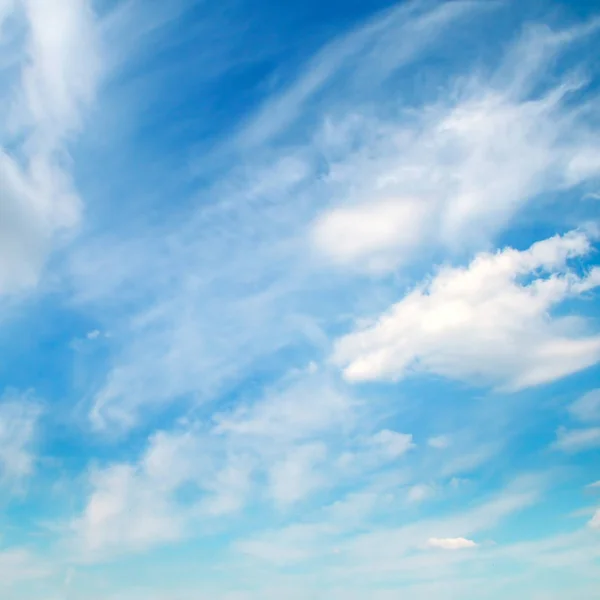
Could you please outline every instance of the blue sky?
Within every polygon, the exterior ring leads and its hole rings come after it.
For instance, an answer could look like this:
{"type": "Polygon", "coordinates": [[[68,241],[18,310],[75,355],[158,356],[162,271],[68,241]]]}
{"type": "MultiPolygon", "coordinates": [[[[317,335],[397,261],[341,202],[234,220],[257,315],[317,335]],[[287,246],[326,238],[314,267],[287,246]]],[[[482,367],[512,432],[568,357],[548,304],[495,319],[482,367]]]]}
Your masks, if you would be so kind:
{"type": "Polygon", "coordinates": [[[598,224],[600,193],[600,7],[594,2],[497,1],[328,2],[80,0],[0,0],[0,596],[9,600],[305,600],[476,599],[593,600],[600,586],[600,229],[598,224]]]}

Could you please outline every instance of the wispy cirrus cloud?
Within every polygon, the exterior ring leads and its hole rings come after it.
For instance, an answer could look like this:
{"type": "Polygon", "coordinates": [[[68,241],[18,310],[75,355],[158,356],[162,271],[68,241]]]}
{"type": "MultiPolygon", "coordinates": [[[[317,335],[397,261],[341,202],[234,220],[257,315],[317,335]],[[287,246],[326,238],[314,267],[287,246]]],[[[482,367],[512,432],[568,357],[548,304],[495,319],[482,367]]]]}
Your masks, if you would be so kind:
{"type": "Polygon", "coordinates": [[[13,61],[1,69],[2,100],[6,107],[0,131],[0,175],[3,185],[0,226],[0,294],[30,287],[36,283],[55,234],[78,223],[81,205],[69,168],[68,143],[81,127],[86,111],[93,102],[101,73],[101,59],[94,15],[87,0],[50,1],[20,0],[4,5],[3,19],[11,18],[11,27],[22,33],[3,42],[8,45],[13,61]]]}
{"type": "Polygon", "coordinates": [[[596,179],[600,175],[594,129],[584,115],[594,113],[593,105],[586,100],[576,108],[572,102],[586,84],[585,78],[567,74],[558,86],[549,89],[541,83],[549,62],[588,36],[597,34],[598,22],[569,30],[555,31],[544,28],[530,28],[507,53],[504,60],[486,82],[479,74],[466,82],[458,80],[446,98],[436,98],[419,112],[410,111],[405,119],[389,121],[355,116],[347,120],[346,140],[363,139],[369,153],[356,152],[333,164],[330,173],[331,181],[353,184],[339,202],[315,220],[311,241],[320,254],[338,266],[361,271],[388,272],[411,261],[415,249],[441,245],[447,251],[482,247],[508,225],[513,217],[544,193],[564,191],[596,179]]]}
{"type": "MultiPolygon", "coordinates": [[[[385,273],[398,267],[419,264],[418,257],[444,249],[460,259],[468,251],[486,248],[520,210],[539,206],[544,193],[562,194],[592,182],[599,172],[595,160],[597,140],[592,104],[583,79],[561,71],[549,87],[545,75],[556,59],[596,35],[596,23],[566,30],[527,28],[498,62],[474,76],[462,65],[440,81],[440,91],[421,100],[420,109],[392,101],[395,71],[443,49],[448,30],[472,19],[485,18],[493,8],[470,2],[439,6],[412,5],[389,12],[323,51],[277,100],[267,99],[265,108],[243,126],[240,140],[219,153],[220,177],[201,192],[202,201],[191,210],[185,223],[162,225],[122,242],[111,235],[82,245],[69,262],[79,304],[118,333],[112,340],[113,365],[91,401],[90,418],[98,431],[136,428],[148,408],[158,412],[171,403],[202,401],[231,389],[258,365],[288,348],[317,357],[328,351],[328,330],[339,315],[365,315],[349,293],[356,272],[385,273]],[[414,51],[391,53],[383,73],[372,68],[403,31],[408,41],[418,38],[414,51]],[[263,116],[281,111],[274,132],[263,130],[263,116]],[[126,312],[100,310],[123,296],[128,299],[126,312]],[[368,73],[377,71],[379,84],[368,87],[359,84],[368,73]],[[335,48],[352,46],[352,69],[335,48]],[[319,117],[312,121],[305,115],[318,96],[319,117]],[[292,125],[301,115],[308,124],[297,132],[292,125]]],[[[360,304],[382,310],[381,298],[390,288],[364,287],[360,304]]]]}
{"type": "Polygon", "coordinates": [[[588,392],[571,404],[568,409],[571,417],[581,422],[600,422],[600,390],[596,389],[588,392]]]}
{"type": "Polygon", "coordinates": [[[557,431],[557,438],[553,447],[566,452],[579,452],[594,449],[600,447],[600,427],[570,429],[563,427],[557,431]]]}

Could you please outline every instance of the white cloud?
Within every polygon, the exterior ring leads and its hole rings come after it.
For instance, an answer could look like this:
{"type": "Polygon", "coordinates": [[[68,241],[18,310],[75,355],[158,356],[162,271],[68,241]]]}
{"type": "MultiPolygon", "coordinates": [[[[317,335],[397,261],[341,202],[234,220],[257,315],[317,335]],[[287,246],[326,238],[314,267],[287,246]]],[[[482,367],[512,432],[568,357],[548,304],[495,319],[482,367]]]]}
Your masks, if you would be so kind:
{"type": "Polygon", "coordinates": [[[533,27],[511,48],[497,72],[487,81],[481,75],[448,94],[450,101],[433,102],[419,113],[399,122],[357,117],[356,110],[348,121],[337,126],[344,134],[350,147],[359,147],[331,164],[329,178],[338,200],[317,218],[310,233],[310,241],[320,254],[338,265],[369,271],[393,270],[407,262],[414,262],[417,249],[441,248],[446,251],[480,248],[494,238],[520,209],[544,193],[573,189],[582,182],[595,180],[600,174],[598,130],[584,115],[590,107],[585,99],[579,107],[572,103],[573,95],[583,83],[566,79],[555,88],[533,94],[534,83],[544,78],[549,61],[572,44],[597,31],[598,21],[566,32],[533,27]]]}
{"type": "Polygon", "coordinates": [[[118,554],[126,551],[146,549],[157,544],[173,541],[182,537],[184,533],[184,519],[173,510],[165,493],[149,479],[137,473],[134,467],[127,465],[116,465],[92,474],[91,479],[93,490],[82,517],[75,520],[72,526],[77,537],[78,549],[84,559],[101,558],[110,553],[118,554]]]}
{"type": "Polygon", "coordinates": [[[589,422],[600,421],[600,389],[596,389],[587,393],[570,405],[569,410],[572,417],[583,422],[589,422]]]}
{"type": "Polygon", "coordinates": [[[444,449],[450,446],[451,442],[450,437],[443,435],[439,436],[435,436],[428,439],[427,442],[430,447],[438,449],[444,449]]]}
{"type": "Polygon", "coordinates": [[[380,467],[399,457],[413,447],[412,436],[389,430],[382,430],[375,434],[364,434],[370,423],[358,420],[361,404],[345,393],[325,374],[311,367],[307,370],[294,372],[253,401],[238,404],[234,410],[218,412],[206,421],[188,420],[172,431],[156,432],[137,461],[93,469],[89,475],[90,491],[85,510],[71,524],[75,546],[81,549],[86,560],[101,560],[126,552],[139,552],[163,543],[173,542],[197,530],[208,519],[223,517],[242,511],[252,501],[287,513],[299,502],[313,502],[319,491],[336,488],[345,483],[352,485],[352,477],[380,467]],[[349,452],[352,456],[351,464],[345,468],[339,458],[349,452]]]}
{"type": "Polygon", "coordinates": [[[477,545],[474,541],[461,537],[455,538],[430,538],[427,543],[428,547],[437,549],[450,550],[459,550],[477,547],[477,545]]]}
{"type": "Polygon", "coordinates": [[[299,440],[316,435],[333,427],[348,427],[354,424],[354,410],[357,404],[348,394],[327,383],[318,374],[310,375],[302,377],[270,390],[259,401],[252,405],[240,406],[230,413],[222,413],[215,415],[215,432],[221,434],[234,434],[238,436],[257,437],[286,440],[299,440]]]}
{"type": "Polygon", "coordinates": [[[434,488],[430,485],[423,484],[419,484],[409,488],[407,495],[408,502],[413,503],[419,503],[432,497],[435,493],[434,488]]]}
{"type": "Polygon", "coordinates": [[[380,431],[371,438],[370,443],[376,448],[381,451],[386,458],[391,459],[396,459],[415,447],[412,435],[385,429],[380,431]]]}
{"type": "Polygon", "coordinates": [[[319,466],[325,461],[327,454],[326,446],[322,443],[313,443],[299,446],[294,448],[272,466],[269,471],[269,493],[278,507],[285,507],[301,500],[315,490],[326,484],[327,481],[319,470],[319,466]]]}
{"type": "Polygon", "coordinates": [[[141,551],[165,543],[173,542],[187,536],[198,508],[195,504],[178,502],[177,494],[186,485],[202,494],[203,512],[215,515],[227,512],[229,499],[226,492],[237,486],[233,473],[218,473],[218,467],[202,433],[190,428],[156,433],[150,438],[147,447],[137,462],[127,463],[114,463],[105,467],[93,467],[89,474],[90,491],[83,513],[71,521],[72,542],[78,557],[86,561],[104,560],[123,553],[141,551]],[[220,476],[222,486],[214,486],[220,476]]]}
{"type": "Polygon", "coordinates": [[[232,456],[221,470],[217,471],[213,478],[205,484],[209,494],[205,501],[201,505],[201,511],[213,516],[219,516],[233,514],[243,509],[246,503],[252,488],[252,478],[254,467],[253,462],[247,457],[232,456]]]}
{"type": "Polygon", "coordinates": [[[554,444],[554,447],[565,452],[579,452],[594,449],[600,447],[600,426],[594,428],[572,429],[560,428],[557,432],[557,439],[554,444]]]}
{"type": "Polygon", "coordinates": [[[373,323],[338,340],[333,353],[333,361],[343,368],[344,375],[348,381],[365,381],[381,379],[398,380],[413,372],[431,372],[451,378],[495,385],[511,389],[518,389],[549,382],[595,364],[600,358],[600,335],[582,334],[579,320],[550,316],[551,308],[598,285],[598,268],[582,276],[569,268],[569,260],[590,253],[591,244],[584,232],[573,232],[539,242],[523,251],[507,248],[494,254],[481,252],[466,268],[442,266],[435,275],[415,288],[373,323]]]}
{"type": "MultiPolygon", "coordinates": [[[[420,2],[411,2],[384,11],[365,24],[328,44],[314,56],[291,84],[280,93],[269,99],[241,130],[237,142],[246,147],[259,145],[284,132],[306,113],[311,103],[318,103],[318,97],[335,79],[340,85],[339,76],[350,64],[358,81],[368,80],[369,88],[383,82],[395,71],[411,63],[435,44],[452,25],[486,11],[484,3],[460,2],[430,6],[420,2]]],[[[350,86],[352,93],[356,93],[356,84],[350,86]]]]}
{"type": "Polygon", "coordinates": [[[394,266],[396,254],[416,246],[421,240],[422,232],[427,216],[424,203],[416,199],[407,198],[373,202],[369,204],[335,209],[321,217],[315,224],[313,233],[315,245],[337,263],[353,263],[358,259],[366,257],[368,270],[384,271],[394,266]]]}
{"type": "Polygon", "coordinates": [[[229,499],[225,493],[237,485],[233,474],[221,474],[202,432],[190,428],[154,433],[138,462],[114,463],[104,467],[93,467],[89,473],[89,493],[83,513],[70,521],[71,541],[77,560],[94,561],[110,559],[123,553],[144,551],[161,544],[174,542],[190,534],[190,528],[198,516],[223,514],[227,512],[229,499]],[[194,502],[178,502],[177,494],[186,486],[197,492],[203,502],[199,505],[194,502]],[[221,476],[222,487],[214,484],[221,476]]]}
{"type": "Polygon", "coordinates": [[[419,520],[397,528],[385,523],[370,524],[368,519],[371,514],[381,516],[381,506],[369,496],[358,498],[359,510],[351,509],[349,514],[343,504],[340,518],[330,519],[335,516],[336,504],[323,514],[327,519],[295,523],[278,529],[265,531],[236,542],[235,549],[256,559],[277,565],[299,563],[322,558],[336,554],[351,573],[358,576],[380,572],[398,573],[399,568],[411,572],[413,553],[422,549],[427,540],[435,539],[443,541],[461,539],[465,536],[491,529],[507,517],[535,503],[540,493],[539,481],[523,479],[515,481],[512,485],[468,510],[443,517],[419,520]],[[445,537],[438,537],[441,532],[445,537]]]}
{"type": "Polygon", "coordinates": [[[594,514],[592,518],[589,522],[588,524],[591,528],[596,529],[600,529],[600,509],[594,513],[594,514]]]}
{"type": "Polygon", "coordinates": [[[318,122],[324,114],[336,114],[340,99],[347,96],[330,82],[340,79],[349,89],[348,99],[359,100],[363,90],[372,89],[373,76],[384,80],[440,41],[438,34],[449,31],[450,24],[487,11],[483,5],[461,2],[436,7],[415,4],[391,10],[351,34],[335,40],[308,64],[275,99],[269,98],[231,144],[232,136],[227,135],[217,169],[226,175],[205,190],[204,199],[186,220],[140,232],[141,226],[127,239],[118,238],[112,230],[78,247],[68,264],[76,297],[84,308],[109,321],[105,327],[113,333],[113,365],[91,401],[90,420],[98,430],[128,430],[174,399],[207,399],[226,391],[272,353],[303,339],[316,345],[329,343],[321,330],[323,304],[320,293],[339,293],[332,281],[314,277],[305,242],[306,225],[323,206],[324,197],[334,197],[335,183],[324,182],[315,169],[319,161],[336,153],[336,140],[325,141],[322,149],[318,125],[300,128],[312,138],[299,142],[288,127],[301,117],[305,120],[313,101],[323,93],[323,110],[316,110],[318,122]],[[359,79],[370,79],[370,86],[361,85],[359,79]],[[106,311],[107,304],[117,310],[106,311]]]}
{"type": "MultiPolygon", "coordinates": [[[[389,267],[404,260],[421,261],[438,242],[462,252],[486,244],[509,223],[515,212],[538,193],[573,186],[583,177],[593,177],[593,162],[585,160],[563,181],[569,160],[593,154],[598,139],[592,119],[585,119],[584,94],[570,94],[571,82],[536,95],[526,90],[545,90],[544,61],[567,44],[569,36],[541,28],[494,73],[463,85],[469,62],[447,71],[434,95],[415,107],[395,77],[400,69],[443,43],[447,32],[500,6],[488,3],[456,2],[435,6],[420,3],[392,10],[348,36],[342,36],[317,55],[275,98],[269,98],[238,136],[228,136],[217,160],[222,177],[202,192],[203,202],[193,205],[185,224],[175,220],[119,240],[113,231],[83,245],[70,262],[78,301],[108,322],[101,324],[113,333],[111,367],[91,400],[90,419],[97,430],[129,430],[171,402],[200,402],[230,391],[269,357],[286,347],[307,342],[321,350],[329,344],[324,329],[334,320],[357,311],[356,302],[380,310],[381,288],[365,285],[360,296],[342,291],[339,273],[331,274],[320,255],[306,247],[312,241],[336,262],[358,256],[351,266],[389,267]],[[371,236],[390,220],[405,235],[387,236],[384,246],[377,248],[371,236]],[[340,215],[358,227],[360,235],[338,236],[340,215]],[[329,243],[323,224],[331,223],[342,250],[329,243]],[[409,226],[405,221],[423,210],[427,217],[409,226]],[[364,211],[374,216],[374,227],[360,219],[364,211]],[[456,205],[462,205],[460,223],[452,222],[456,205]],[[413,244],[423,244],[427,252],[416,252],[413,244]],[[525,67],[534,74],[523,79],[525,67]],[[527,87],[530,80],[540,85],[527,87]]],[[[572,40],[584,34],[573,29],[572,40]]],[[[348,290],[356,282],[346,279],[348,290]]]]}
{"type": "Polygon", "coordinates": [[[94,16],[87,0],[22,0],[12,4],[12,18],[24,21],[26,32],[24,46],[16,59],[18,75],[13,77],[14,69],[2,74],[2,82],[7,90],[7,103],[13,108],[3,114],[8,120],[2,124],[3,134],[0,140],[0,178],[3,183],[3,195],[0,213],[0,294],[35,285],[53,236],[60,230],[73,226],[79,219],[80,202],[70,177],[65,142],[80,128],[84,110],[93,100],[98,81],[100,64],[94,16]]]}
{"type": "Polygon", "coordinates": [[[35,444],[37,440],[38,421],[41,415],[40,406],[27,395],[19,395],[9,392],[0,401],[0,483],[10,486],[19,486],[24,479],[32,475],[36,465],[35,444]]]}
{"type": "Polygon", "coordinates": [[[0,551],[0,591],[8,592],[14,584],[30,582],[44,578],[52,574],[52,569],[29,551],[23,548],[13,548],[0,551]]]}

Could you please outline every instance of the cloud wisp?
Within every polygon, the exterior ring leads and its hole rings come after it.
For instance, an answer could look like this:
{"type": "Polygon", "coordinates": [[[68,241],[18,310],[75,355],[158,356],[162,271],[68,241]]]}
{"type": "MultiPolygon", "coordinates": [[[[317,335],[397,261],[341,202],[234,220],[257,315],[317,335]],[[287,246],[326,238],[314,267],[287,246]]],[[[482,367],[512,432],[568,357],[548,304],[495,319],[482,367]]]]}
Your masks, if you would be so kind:
{"type": "Polygon", "coordinates": [[[94,15],[88,0],[49,1],[19,0],[3,15],[16,30],[24,29],[23,36],[0,41],[8,46],[14,62],[0,70],[0,82],[7,115],[0,132],[0,177],[3,184],[0,225],[0,293],[15,292],[35,285],[51,248],[53,238],[63,230],[75,226],[80,219],[81,205],[69,168],[69,143],[80,129],[87,110],[94,100],[101,73],[101,59],[94,15]]]}

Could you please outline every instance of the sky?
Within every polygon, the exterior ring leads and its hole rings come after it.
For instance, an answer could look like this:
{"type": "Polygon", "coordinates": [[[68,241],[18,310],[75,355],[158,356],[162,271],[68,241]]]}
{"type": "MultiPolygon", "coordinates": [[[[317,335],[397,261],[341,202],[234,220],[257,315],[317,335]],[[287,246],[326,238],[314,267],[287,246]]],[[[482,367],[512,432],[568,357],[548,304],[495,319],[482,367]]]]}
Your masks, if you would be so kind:
{"type": "Polygon", "coordinates": [[[5,600],[480,600],[594,600],[600,588],[600,42],[600,3],[586,0],[319,1],[209,0],[0,0],[0,596],[5,600]]]}

